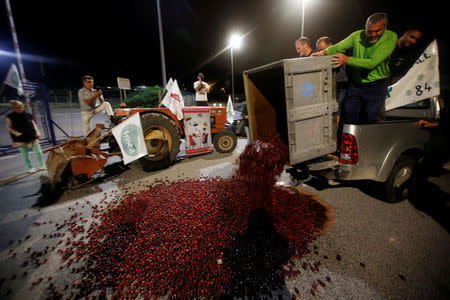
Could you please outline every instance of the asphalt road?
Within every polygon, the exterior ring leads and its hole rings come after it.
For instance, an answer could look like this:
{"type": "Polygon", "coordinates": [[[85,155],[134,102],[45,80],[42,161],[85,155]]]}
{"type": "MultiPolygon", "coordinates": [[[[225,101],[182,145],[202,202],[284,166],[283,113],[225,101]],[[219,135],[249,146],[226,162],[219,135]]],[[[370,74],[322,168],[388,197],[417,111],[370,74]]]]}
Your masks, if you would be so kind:
{"type": "MultiPolygon", "coordinates": [[[[284,289],[278,293],[288,299],[297,287],[299,293],[298,298],[351,299],[450,299],[450,239],[448,228],[450,166],[444,166],[436,176],[429,177],[423,188],[424,201],[412,203],[408,200],[395,204],[386,203],[373,195],[364,183],[341,186],[323,186],[321,181],[314,179],[307,183],[300,184],[301,189],[318,194],[322,200],[333,207],[336,221],[328,232],[316,239],[312,246],[316,246],[318,254],[311,253],[303,260],[314,262],[321,261],[320,272],[302,271],[300,276],[286,280],[284,289]],[[314,297],[310,292],[312,284],[328,276],[332,279],[326,283],[326,287],[319,286],[314,297]],[[343,258],[339,262],[335,255],[339,255],[343,258]]],[[[88,218],[91,213],[89,205],[82,208],[82,204],[88,202],[94,205],[105,199],[111,201],[125,192],[142,190],[144,184],[160,179],[198,178],[202,176],[228,176],[233,170],[237,157],[245,145],[245,139],[239,139],[238,148],[231,154],[214,153],[183,160],[167,169],[150,173],[143,172],[136,164],[131,164],[130,169],[105,182],[76,190],[66,191],[56,203],[42,207],[35,206],[39,199],[40,177],[45,175],[45,171],[29,175],[23,174],[23,163],[19,154],[0,158],[0,270],[0,278],[7,279],[1,284],[0,295],[1,299],[44,299],[48,278],[60,289],[74,281],[77,275],[67,270],[58,270],[61,262],[57,249],[61,247],[58,243],[59,238],[43,238],[43,234],[63,233],[65,229],[57,231],[54,223],[60,223],[76,212],[88,218]],[[44,251],[48,245],[48,253],[44,256],[49,260],[38,268],[22,265],[28,248],[44,251]],[[42,283],[32,286],[40,278],[44,278],[42,283]],[[42,225],[34,226],[35,221],[42,225]]],[[[294,184],[284,172],[279,179],[280,184],[294,184]]],[[[70,288],[64,292],[70,296],[70,288]]]]}

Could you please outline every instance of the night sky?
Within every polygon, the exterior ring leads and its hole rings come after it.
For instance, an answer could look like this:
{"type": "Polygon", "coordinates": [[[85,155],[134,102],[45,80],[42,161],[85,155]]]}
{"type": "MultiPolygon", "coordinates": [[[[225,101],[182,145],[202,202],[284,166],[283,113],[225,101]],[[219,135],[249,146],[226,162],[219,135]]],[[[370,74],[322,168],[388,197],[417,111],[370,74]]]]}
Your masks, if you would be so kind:
{"type": "MultiPolygon", "coordinates": [[[[40,1],[10,0],[22,55],[36,55],[23,61],[28,80],[45,82],[49,88],[75,88],[81,86],[80,77],[88,73],[95,77],[96,85],[117,85],[116,76],[130,78],[132,85],[154,85],[162,83],[156,4],[156,0],[126,1],[40,1]]],[[[242,71],[285,58],[297,57],[293,43],[301,34],[301,0],[239,0],[216,1],[190,0],[161,0],[167,76],[176,79],[190,90],[197,73],[202,70],[208,83],[218,81],[218,86],[231,79],[230,50],[213,57],[226,47],[231,33],[236,32],[246,34],[242,47],[234,52],[236,92],[243,92],[242,71]]],[[[366,19],[370,14],[381,11],[389,14],[389,29],[401,35],[408,26],[421,26],[425,31],[424,44],[437,37],[440,51],[441,88],[445,89],[448,85],[448,43],[443,24],[445,19],[441,2],[425,1],[421,4],[412,4],[408,1],[309,0],[306,9],[304,33],[314,45],[318,38],[325,35],[337,42],[356,30],[363,29],[366,19]]],[[[0,35],[0,50],[13,52],[14,48],[4,2],[1,0],[0,35]]],[[[11,63],[16,62],[14,57],[0,55],[0,81],[4,79],[11,63]]]]}

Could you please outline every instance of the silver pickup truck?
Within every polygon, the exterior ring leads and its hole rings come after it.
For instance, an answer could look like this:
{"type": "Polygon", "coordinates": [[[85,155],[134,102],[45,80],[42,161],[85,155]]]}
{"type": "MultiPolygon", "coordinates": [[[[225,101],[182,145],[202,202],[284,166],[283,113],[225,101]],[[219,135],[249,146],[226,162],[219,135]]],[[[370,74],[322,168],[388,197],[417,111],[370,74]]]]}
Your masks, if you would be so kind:
{"type": "Polygon", "coordinates": [[[253,139],[276,133],[288,145],[291,169],[290,174],[302,174],[309,172],[336,180],[371,180],[382,183],[386,201],[397,202],[405,198],[410,187],[415,166],[422,159],[425,147],[429,139],[429,132],[419,126],[419,120],[433,120],[438,116],[439,106],[436,98],[423,100],[388,112],[385,121],[381,123],[362,125],[345,124],[340,143],[340,151],[337,151],[337,133],[336,114],[338,106],[334,93],[335,88],[330,57],[316,57],[310,58],[286,59],[244,72],[244,83],[249,116],[250,134],[253,139]]]}

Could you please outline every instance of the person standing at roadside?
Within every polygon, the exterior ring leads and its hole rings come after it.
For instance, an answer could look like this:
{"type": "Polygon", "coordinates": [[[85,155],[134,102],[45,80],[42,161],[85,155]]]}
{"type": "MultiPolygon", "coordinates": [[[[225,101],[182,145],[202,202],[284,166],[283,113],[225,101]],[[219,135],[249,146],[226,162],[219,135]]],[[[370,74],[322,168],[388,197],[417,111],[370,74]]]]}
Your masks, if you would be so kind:
{"type": "Polygon", "coordinates": [[[31,146],[36,156],[37,161],[39,165],[39,170],[45,170],[46,168],[43,159],[43,153],[40,146],[39,141],[40,134],[32,115],[25,112],[24,106],[21,101],[11,100],[9,102],[13,111],[6,117],[7,127],[13,141],[13,146],[18,148],[23,158],[29,173],[34,173],[36,170],[30,161],[28,153],[29,153],[28,147],[31,146]]]}
{"type": "Polygon", "coordinates": [[[78,92],[78,96],[80,104],[83,127],[85,138],[90,133],[91,129],[91,120],[94,115],[100,113],[101,111],[105,111],[113,125],[117,123],[110,103],[104,100],[102,90],[97,90],[93,88],[94,84],[94,80],[92,76],[87,75],[82,77],[82,81],[83,87],[78,92]],[[100,105],[96,106],[97,100],[100,102],[100,105]]]}
{"type": "Polygon", "coordinates": [[[350,84],[344,99],[344,123],[356,124],[361,123],[373,123],[377,122],[379,113],[383,106],[387,93],[389,73],[389,58],[395,47],[397,42],[397,35],[394,31],[387,30],[388,20],[386,13],[375,13],[367,18],[365,30],[360,30],[355,32],[340,42],[320,52],[313,53],[312,56],[328,55],[333,55],[332,62],[335,67],[339,67],[345,64],[350,68],[350,84]],[[348,56],[343,53],[352,48],[352,56],[348,56]]]}
{"type": "Polygon", "coordinates": [[[205,82],[202,79],[206,77],[202,75],[204,74],[202,73],[198,73],[197,77],[198,81],[194,82],[195,97],[195,105],[200,106],[208,106],[208,101],[209,85],[205,82]]]}

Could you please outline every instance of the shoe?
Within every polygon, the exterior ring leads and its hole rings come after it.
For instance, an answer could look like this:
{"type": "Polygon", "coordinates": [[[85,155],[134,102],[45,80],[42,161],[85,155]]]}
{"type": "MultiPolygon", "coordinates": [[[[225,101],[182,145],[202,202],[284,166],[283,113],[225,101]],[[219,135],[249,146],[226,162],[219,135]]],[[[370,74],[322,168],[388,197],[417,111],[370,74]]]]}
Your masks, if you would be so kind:
{"type": "Polygon", "coordinates": [[[31,174],[36,172],[36,169],[34,168],[32,168],[27,171],[27,172],[31,174]]]}
{"type": "Polygon", "coordinates": [[[44,164],[44,166],[41,166],[39,169],[39,171],[43,170],[47,170],[47,168],[44,164]]]}
{"type": "Polygon", "coordinates": [[[117,118],[114,116],[109,116],[109,119],[111,123],[111,125],[110,123],[111,127],[113,127],[117,125],[118,125],[118,118],[117,118]]]}

